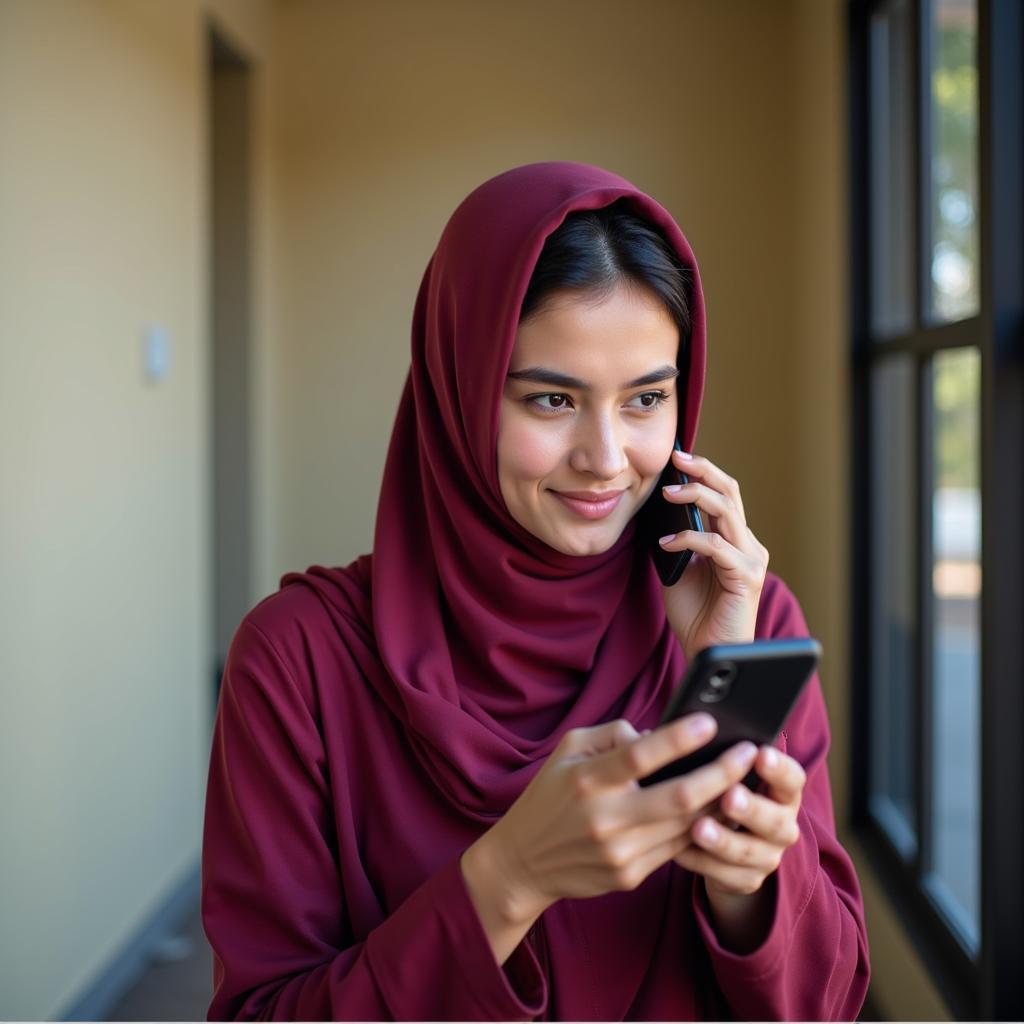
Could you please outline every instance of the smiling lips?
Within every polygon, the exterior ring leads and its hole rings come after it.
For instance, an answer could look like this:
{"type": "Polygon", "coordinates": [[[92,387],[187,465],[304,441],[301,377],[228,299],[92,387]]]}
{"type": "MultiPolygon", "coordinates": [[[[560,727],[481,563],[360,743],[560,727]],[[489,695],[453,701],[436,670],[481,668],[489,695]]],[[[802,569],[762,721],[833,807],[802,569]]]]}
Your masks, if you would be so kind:
{"type": "Polygon", "coordinates": [[[584,519],[593,520],[605,518],[616,508],[625,490],[616,491],[596,492],[579,491],[567,492],[551,491],[562,503],[574,513],[584,519]]]}

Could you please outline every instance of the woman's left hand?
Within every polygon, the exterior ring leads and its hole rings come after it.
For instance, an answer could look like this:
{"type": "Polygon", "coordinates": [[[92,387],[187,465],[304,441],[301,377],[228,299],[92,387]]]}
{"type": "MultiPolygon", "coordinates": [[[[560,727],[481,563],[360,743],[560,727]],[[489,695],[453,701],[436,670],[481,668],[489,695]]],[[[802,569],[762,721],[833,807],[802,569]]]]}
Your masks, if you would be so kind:
{"type": "Polygon", "coordinates": [[[684,457],[679,451],[672,451],[673,464],[691,479],[676,492],[663,491],[666,500],[680,504],[695,503],[703,512],[706,532],[683,531],[661,545],[665,551],[692,550],[695,554],[675,585],[663,589],[667,617],[689,661],[703,648],[717,644],[744,643],[754,640],[757,613],[770,555],[747,525],[737,482],[705,458],[698,456],[684,457]]]}
{"type": "Polygon", "coordinates": [[[694,844],[676,856],[675,861],[683,868],[703,876],[711,903],[753,895],[760,890],[765,880],[778,868],[785,850],[798,841],[801,832],[796,821],[807,776],[798,761],[771,746],[762,746],[752,767],[767,786],[762,793],[753,793],[741,783],[726,791],[718,803],[722,820],[706,814],[693,823],[690,832],[694,844]],[[728,826],[730,822],[740,827],[740,831],[728,826]]]}

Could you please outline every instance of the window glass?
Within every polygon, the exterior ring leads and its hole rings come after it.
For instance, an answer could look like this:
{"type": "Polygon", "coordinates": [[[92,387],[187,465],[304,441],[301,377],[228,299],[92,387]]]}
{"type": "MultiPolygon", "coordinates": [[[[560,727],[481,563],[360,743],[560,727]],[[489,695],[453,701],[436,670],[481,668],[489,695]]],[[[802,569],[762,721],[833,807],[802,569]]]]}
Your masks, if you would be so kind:
{"type": "Polygon", "coordinates": [[[931,172],[929,210],[930,237],[928,243],[931,278],[929,317],[932,322],[954,321],[978,314],[979,306],[978,102],[977,87],[977,13],[975,0],[932,0],[929,6],[930,44],[930,84],[931,172]]]}
{"type": "Polygon", "coordinates": [[[912,40],[910,6],[908,0],[889,0],[871,19],[869,89],[871,140],[871,324],[873,334],[879,339],[909,331],[913,326],[914,309],[913,246],[913,194],[912,183],[913,123],[912,40]]]}
{"type": "Polygon", "coordinates": [[[981,504],[979,484],[979,399],[980,359],[976,348],[943,351],[934,357],[931,374],[933,458],[933,559],[931,579],[933,709],[932,723],[931,871],[927,879],[928,888],[969,951],[977,949],[979,925],[980,787],[980,678],[981,504]]]}
{"type": "Polygon", "coordinates": [[[914,763],[916,758],[914,709],[916,593],[914,575],[917,529],[914,501],[916,435],[915,424],[914,364],[908,356],[902,355],[880,360],[873,369],[871,381],[871,467],[870,496],[871,662],[871,810],[902,854],[909,859],[916,851],[914,763]]]}

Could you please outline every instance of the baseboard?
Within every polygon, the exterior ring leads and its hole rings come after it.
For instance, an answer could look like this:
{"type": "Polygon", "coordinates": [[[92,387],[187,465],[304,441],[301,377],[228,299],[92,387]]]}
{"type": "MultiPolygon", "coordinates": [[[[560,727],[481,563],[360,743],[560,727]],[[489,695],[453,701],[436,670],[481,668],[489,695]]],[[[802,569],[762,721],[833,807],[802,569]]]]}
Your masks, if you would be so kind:
{"type": "Polygon", "coordinates": [[[200,899],[200,867],[198,862],[188,870],[163,904],[123,947],[106,968],[102,969],[84,993],[54,1019],[65,1021],[102,1021],[149,966],[150,957],[156,947],[179,928],[195,911],[200,899]]]}

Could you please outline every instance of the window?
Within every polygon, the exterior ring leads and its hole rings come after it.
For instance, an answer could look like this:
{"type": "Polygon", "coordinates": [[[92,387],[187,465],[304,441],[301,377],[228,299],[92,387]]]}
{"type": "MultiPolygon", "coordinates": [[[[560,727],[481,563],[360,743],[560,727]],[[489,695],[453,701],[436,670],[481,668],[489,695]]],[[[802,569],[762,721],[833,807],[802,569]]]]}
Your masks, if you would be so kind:
{"type": "Polygon", "coordinates": [[[1024,140],[1021,67],[1024,56],[1024,6],[1017,0],[850,0],[850,137],[854,414],[854,680],[854,816],[878,870],[957,1016],[1019,1017],[1024,1000],[1019,961],[1024,942],[1024,826],[1024,599],[1024,338],[1024,140]]]}

